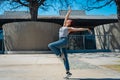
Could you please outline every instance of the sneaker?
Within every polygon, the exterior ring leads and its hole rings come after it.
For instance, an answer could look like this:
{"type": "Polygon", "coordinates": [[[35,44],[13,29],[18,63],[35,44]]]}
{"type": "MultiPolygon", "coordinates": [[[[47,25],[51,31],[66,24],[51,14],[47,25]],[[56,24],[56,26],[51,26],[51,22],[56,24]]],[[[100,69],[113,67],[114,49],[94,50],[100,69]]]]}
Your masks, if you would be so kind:
{"type": "Polygon", "coordinates": [[[65,73],[67,74],[66,77],[63,78],[68,79],[71,77],[72,73],[68,72],[65,73]]]}
{"type": "Polygon", "coordinates": [[[72,73],[68,72],[66,72],[67,76],[70,77],[72,76],[72,73]]]}

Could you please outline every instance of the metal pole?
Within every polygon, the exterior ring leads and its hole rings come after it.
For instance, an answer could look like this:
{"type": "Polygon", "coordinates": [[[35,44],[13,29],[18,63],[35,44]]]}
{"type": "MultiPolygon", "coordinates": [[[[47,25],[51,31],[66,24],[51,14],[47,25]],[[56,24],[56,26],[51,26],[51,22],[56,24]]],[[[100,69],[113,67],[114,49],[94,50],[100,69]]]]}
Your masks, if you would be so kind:
{"type": "Polygon", "coordinates": [[[4,40],[2,38],[2,55],[4,52],[3,47],[4,47],[3,43],[4,45],[4,40]]]}
{"type": "Polygon", "coordinates": [[[108,46],[107,47],[109,51],[109,46],[110,42],[109,37],[111,35],[108,35],[108,46]]]}
{"type": "Polygon", "coordinates": [[[83,35],[83,47],[85,51],[85,35],[83,35]]]}

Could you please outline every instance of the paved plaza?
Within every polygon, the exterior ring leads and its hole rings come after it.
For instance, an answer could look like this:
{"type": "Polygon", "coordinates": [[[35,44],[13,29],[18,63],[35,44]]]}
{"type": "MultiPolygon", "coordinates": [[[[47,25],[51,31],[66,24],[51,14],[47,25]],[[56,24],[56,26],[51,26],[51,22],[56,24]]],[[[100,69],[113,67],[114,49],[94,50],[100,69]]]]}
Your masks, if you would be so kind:
{"type": "MultiPolygon", "coordinates": [[[[57,57],[53,54],[1,54],[0,57],[0,80],[64,80],[65,72],[62,60],[57,57]]],[[[70,80],[120,80],[120,72],[109,69],[102,66],[100,65],[107,65],[116,64],[120,64],[120,53],[77,53],[73,54],[69,54],[69,58],[71,69],[72,74],[73,74],[70,80]]]]}

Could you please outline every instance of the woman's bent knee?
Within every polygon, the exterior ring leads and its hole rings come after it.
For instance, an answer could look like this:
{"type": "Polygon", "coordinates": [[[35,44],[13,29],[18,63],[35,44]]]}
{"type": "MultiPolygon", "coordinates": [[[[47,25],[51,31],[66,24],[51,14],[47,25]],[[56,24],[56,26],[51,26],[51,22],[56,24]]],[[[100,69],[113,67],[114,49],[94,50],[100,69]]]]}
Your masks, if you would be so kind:
{"type": "Polygon", "coordinates": [[[53,46],[52,43],[49,43],[48,46],[50,48],[53,46]]]}

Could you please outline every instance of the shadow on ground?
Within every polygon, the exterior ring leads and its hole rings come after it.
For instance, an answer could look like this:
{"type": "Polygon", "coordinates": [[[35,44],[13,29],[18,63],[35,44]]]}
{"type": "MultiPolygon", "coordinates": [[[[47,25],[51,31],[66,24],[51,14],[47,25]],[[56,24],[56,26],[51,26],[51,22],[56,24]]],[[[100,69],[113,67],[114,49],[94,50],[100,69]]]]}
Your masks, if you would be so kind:
{"type": "Polygon", "coordinates": [[[120,80],[120,78],[114,79],[116,78],[69,78],[69,80],[120,80]]]}

